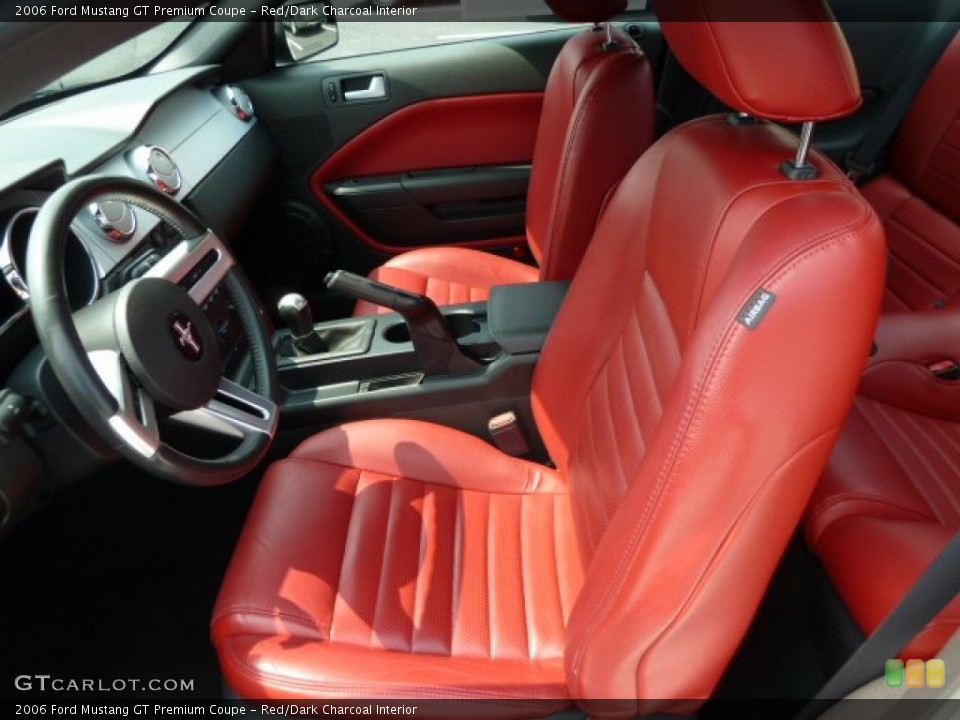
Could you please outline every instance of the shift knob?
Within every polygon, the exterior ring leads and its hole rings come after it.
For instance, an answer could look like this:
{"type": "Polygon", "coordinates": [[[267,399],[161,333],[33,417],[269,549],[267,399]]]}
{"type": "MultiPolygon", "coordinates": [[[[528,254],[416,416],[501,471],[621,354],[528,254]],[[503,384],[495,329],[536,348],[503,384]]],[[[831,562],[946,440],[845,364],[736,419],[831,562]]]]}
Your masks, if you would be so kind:
{"type": "Polygon", "coordinates": [[[278,304],[279,315],[290,330],[293,337],[294,346],[300,351],[306,354],[318,354],[327,350],[326,345],[314,329],[312,313],[307,300],[300,294],[292,293],[282,297],[278,304]]]}
{"type": "Polygon", "coordinates": [[[281,298],[278,304],[278,313],[295,338],[303,337],[313,332],[314,327],[311,309],[307,301],[302,295],[295,293],[290,293],[281,298]]]}

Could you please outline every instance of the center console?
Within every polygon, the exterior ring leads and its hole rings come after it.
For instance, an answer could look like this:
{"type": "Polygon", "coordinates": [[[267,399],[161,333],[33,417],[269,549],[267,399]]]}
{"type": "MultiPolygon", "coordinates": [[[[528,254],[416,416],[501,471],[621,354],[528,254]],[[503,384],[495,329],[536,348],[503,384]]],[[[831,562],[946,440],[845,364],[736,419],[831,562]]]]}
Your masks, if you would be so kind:
{"type": "Polygon", "coordinates": [[[493,420],[513,416],[517,432],[529,439],[533,454],[542,454],[529,403],[531,379],[542,346],[566,292],[567,283],[539,283],[493,287],[489,302],[449,306],[439,309],[427,298],[344,273],[328,277],[329,288],[396,310],[365,317],[315,324],[295,297],[281,300],[281,312],[289,327],[274,336],[282,395],[283,426],[301,429],[304,436],[326,426],[367,418],[406,417],[444,424],[496,441],[493,420]]]}

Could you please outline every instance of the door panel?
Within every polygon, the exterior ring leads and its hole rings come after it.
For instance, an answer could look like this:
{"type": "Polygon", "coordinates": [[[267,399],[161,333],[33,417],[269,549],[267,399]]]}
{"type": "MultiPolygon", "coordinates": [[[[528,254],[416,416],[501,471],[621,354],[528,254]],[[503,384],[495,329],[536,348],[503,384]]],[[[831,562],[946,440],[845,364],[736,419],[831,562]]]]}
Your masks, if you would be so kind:
{"type": "Polygon", "coordinates": [[[313,192],[329,211],[358,237],[379,251],[388,254],[430,244],[461,244],[482,240],[486,246],[523,242],[526,188],[543,98],[542,93],[514,93],[429,100],[411,105],[387,116],[350,141],[324,162],[312,177],[313,192]]]}
{"type": "MultiPolygon", "coordinates": [[[[531,162],[545,81],[562,46],[579,28],[566,29],[331,60],[279,68],[243,83],[255,103],[260,121],[271,134],[282,158],[280,177],[267,206],[277,207],[293,203],[312,207],[326,227],[330,253],[316,253],[331,265],[365,273],[391,255],[419,245],[439,243],[465,244],[509,251],[523,243],[522,209],[525,166],[531,162]],[[364,215],[354,192],[351,202],[343,197],[344,182],[353,181],[375,185],[381,176],[391,176],[413,200],[404,219],[383,212],[364,215]],[[345,94],[373,90],[358,101],[346,101],[345,94]],[[423,171],[450,171],[450,178],[422,176],[423,171]],[[383,76],[382,87],[370,79],[383,76]],[[445,199],[435,197],[442,187],[445,199]],[[491,197],[498,188],[504,195],[491,197]],[[330,193],[342,190],[336,200],[330,193]]],[[[262,244],[259,253],[284,254],[284,237],[259,235],[244,239],[247,245],[262,244]]],[[[257,252],[252,252],[249,264],[254,275],[257,252]]],[[[358,24],[345,24],[352,32],[363,32],[358,24]]],[[[298,262],[291,251],[290,266],[298,262]]]]}

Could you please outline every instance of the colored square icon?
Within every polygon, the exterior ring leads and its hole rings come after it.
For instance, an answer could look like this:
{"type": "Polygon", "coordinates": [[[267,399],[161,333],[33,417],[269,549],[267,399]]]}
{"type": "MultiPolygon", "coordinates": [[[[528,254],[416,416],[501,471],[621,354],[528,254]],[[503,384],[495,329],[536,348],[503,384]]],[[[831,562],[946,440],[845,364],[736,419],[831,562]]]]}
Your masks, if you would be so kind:
{"type": "Polygon", "coordinates": [[[906,661],[906,683],[907,687],[916,689],[924,687],[925,677],[925,665],[924,661],[916,659],[911,659],[906,661]]]}
{"type": "Polygon", "coordinates": [[[887,687],[902,687],[904,680],[904,662],[898,659],[886,660],[885,667],[885,679],[887,687]]]}
{"type": "Polygon", "coordinates": [[[926,666],[926,683],[928,688],[943,688],[945,684],[945,664],[943,660],[939,659],[935,659],[927,661],[926,666]]]}

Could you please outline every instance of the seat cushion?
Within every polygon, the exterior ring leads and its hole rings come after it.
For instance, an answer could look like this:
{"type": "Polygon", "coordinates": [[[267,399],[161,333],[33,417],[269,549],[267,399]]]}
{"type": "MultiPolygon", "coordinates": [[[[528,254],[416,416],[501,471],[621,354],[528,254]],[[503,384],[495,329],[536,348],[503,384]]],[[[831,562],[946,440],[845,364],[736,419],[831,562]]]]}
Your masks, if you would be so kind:
{"type": "MultiPolygon", "coordinates": [[[[808,542],[823,563],[837,589],[866,635],[875,630],[960,528],[960,424],[918,415],[860,396],[853,409],[808,512],[806,527],[808,542]]],[[[904,658],[932,658],[960,627],[960,602],[958,598],[901,653],[904,658]]]]}
{"type": "MultiPolygon", "coordinates": [[[[540,278],[538,268],[511,259],[476,250],[461,248],[442,247],[414,250],[395,257],[368,275],[372,279],[413,292],[426,295],[439,305],[446,305],[486,301],[493,285],[535,282],[540,278]]],[[[355,317],[391,311],[360,300],[354,311],[355,317]]]]}
{"type": "MultiPolygon", "coordinates": [[[[565,487],[553,470],[503,454],[478,439],[447,428],[406,420],[383,420],[343,426],[314,437],[267,471],[215,608],[212,631],[227,681],[241,696],[253,698],[496,698],[509,700],[509,715],[525,716],[523,700],[556,698],[558,708],[567,705],[563,662],[565,623],[582,581],[565,487]]],[[[533,715],[544,712],[543,704],[526,708],[533,715]]]]}

